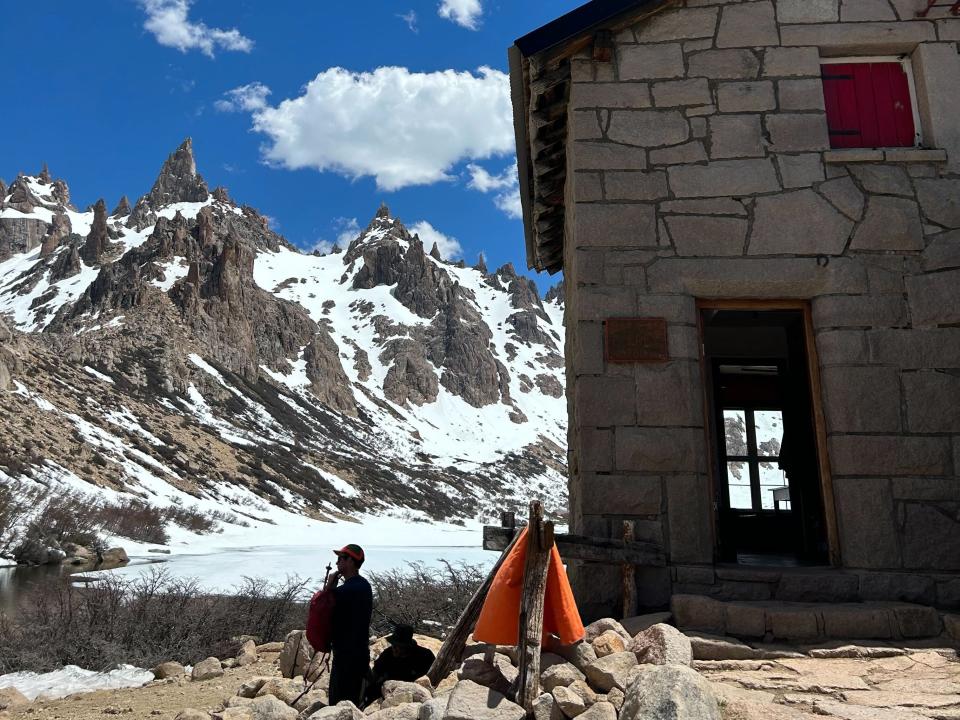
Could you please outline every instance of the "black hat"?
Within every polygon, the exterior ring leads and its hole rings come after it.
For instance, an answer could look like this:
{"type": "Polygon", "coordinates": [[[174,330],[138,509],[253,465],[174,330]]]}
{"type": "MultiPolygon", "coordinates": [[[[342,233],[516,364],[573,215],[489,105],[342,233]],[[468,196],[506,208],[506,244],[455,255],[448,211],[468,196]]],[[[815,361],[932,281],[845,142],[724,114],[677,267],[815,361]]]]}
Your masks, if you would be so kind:
{"type": "Polygon", "coordinates": [[[393,633],[386,638],[391,645],[404,645],[411,646],[417,644],[413,636],[413,627],[408,625],[401,625],[403,624],[395,626],[393,633]]]}

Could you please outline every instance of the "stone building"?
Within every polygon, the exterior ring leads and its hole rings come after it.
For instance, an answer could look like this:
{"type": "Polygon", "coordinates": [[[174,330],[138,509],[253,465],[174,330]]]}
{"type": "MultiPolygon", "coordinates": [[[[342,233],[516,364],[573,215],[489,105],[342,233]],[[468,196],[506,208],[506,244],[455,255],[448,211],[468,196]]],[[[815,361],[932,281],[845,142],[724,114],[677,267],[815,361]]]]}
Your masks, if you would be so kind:
{"type": "MultiPolygon", "coordinates": [[[[908,601],[949,609],[960,604],[960,5],[922,0],[594,0],[517,41],[509,55],[528,260],[532,269],[565,272],[571,532],[617,538],[628,520],[636,537],[663,547],[667,566],[636,569],[640,606],[663,606],[678,592],[741,600],[908,601]]],[[[586,617],[616,609],[621,597],[620,567],[576,562],[570,572],[586,617]]]]}

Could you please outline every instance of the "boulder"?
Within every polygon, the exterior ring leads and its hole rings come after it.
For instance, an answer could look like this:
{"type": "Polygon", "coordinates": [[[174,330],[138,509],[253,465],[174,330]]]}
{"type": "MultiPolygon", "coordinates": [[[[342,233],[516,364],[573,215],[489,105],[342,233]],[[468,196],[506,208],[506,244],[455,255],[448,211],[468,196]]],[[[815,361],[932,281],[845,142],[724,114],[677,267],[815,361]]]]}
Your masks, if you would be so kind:
{"type": "Polygon", "coordinates": [[[497,653],[471,656],[465,660],[458,673],[458,679],[463,680],[468,680],[495,690],[500,693],[506,695],[519,672],[506,657],[497,653]]]}
{"type": "Polygon", "coordinates": [[[30,700],[14,687],[0,688],[0,710],[12,710],[24,707],[30,704],[30,700]]]}
{"type": "Polygon", "coordinates": [[[116,566],[128,563],[129,561],[129,557],[123,548],[116,547],[105,550],[100,554],[99,564],[107,566],[116,566]]]}
{"type": "Polygon", "coordinates": [[[583,701],[585,706],[589,708],[598,701],[598,697],[596,693],[588,684],[585,680],[576,680],[567,687],[567,689],[578,695],[583,701]]]}
{"type": "Polygon", "coordinates": [[[416,683],[397,681],[386,681],[383,685],[383,697],[382,708],[390,708],[403,704],[416,703],[421,704],[433,698],[431,692],[420,685],[416,683]]]}
{"type": "Polygon", "coordinates": [[[449,700],[449,694],[447,694],[427,701],[420,706],[419,711],[418,720],[442,720],[446,710],[449,700]]]}
{"type": "Polygon", "coordinates": [[[210,714],[204,711],[192,708],[187,708],[182,710],[175,716],[175,720],[210,720],[210,714]]]}
{"type": "Polygon", "coordinates": [[[617,720],[617,711],[613,704],[605,701],[596,703],[579,716],[581,720],[617,720]]]}
{"type": "Polygon", "coordinates": [[[567,687],[577,680],[585,680],[585,675],[570,663],[565,663],[552,666],[546,670],[541,672],[540,682],[545,693],[549,693],[556,687],[567,687]]]}
{"type": "Polygon", "coordinates": [[[191,675],[191,680],[196,681],[203,681],[223,676],[224,672],[219,660],[214,657],[210,657],[194,665],[191,675]]]}
{"type": "Polygon", "coordinates": [[[43,565],[50,562],[50,550],[42,540],[33,538],[27,538],[18,546],[13,550],[13,556],[18,564],[35,565],[43,565]]]}
{"type": "Polygon", "coordinates": [[[307,716],[307,720],[364,720],[365,716],[351,701],[342,701],[334,706],[323,708],[307,716]]]}
{"type": "Polygon", "coordinates": [[[592,645],[598,658],[603,657],[618,652],[624,652],[627,648],[627,643],[621,635],[614,630],[607,630],[593,640],[592,645]]]}
{"type": "Polygon", "coordinates": [[[418,720],[421,703],[405,703],[399,705],[388,707],[372,713],[366,716],[371,720],[418,720]]]}
{"type": "Polygon", "coordinates": [[[292,707],[305,716],[306,716],[328,705],[329,699],[327,691],[322,689],[314,689],[301,697],[292,704],[292,707]]]}
{"type": "Polygon", "coordinates": [[[636,654],[630,651],[626,651],[606,656],[595,661],[584,668],[584,672],[591,686],[601,692],[607,692],[615,687],[625,689],[628,679],[638,664],[636,654]]]}
{"type": "Polygon", "coordinates": [[[708,681],[689,667],[678,665],[666,665],[652,668],[630,684],[625,693],[625,697],[619,720],[722,720],[716,697],[708,681]]]}
{"type": "Polygon", "coordinates": [[[303,682],[299,680],[280,678],[273,677],[265,681],[257,692],[255,697],[259,697],[272,696],[277,698],[287,705],[291,705],[305,690],[303,682]]]}
{"type": "Polygon", "coordinates": [[[612,618],[602,618],[591,623],[585,627],[585,641],[590,643],[606,631],[610,630],[614,631],[626,640],[632,639],[630,635],[618,621],[612,618]]]}
{"type": "MultiPolygon", "coordinates": [[[[533,703],[533,716],[534,720],[564,720],[564,715],[559,705],[551,693],[547,692],[539,696],[533,703]]],[[[420,720],[425,720],[421,717],[420,720]]]]}
{"type": "Polygon", "coordinates": [[[572,664],[578,669],[583,671],[586,666],[597,660],[596,653],[591,644],[587,642],[580,642],[570,645],[559,645],[552,648],[553,652],[572,664]]]}
{"type": "Polygon", "coordinates": [[[259,653],[279,653],[283,650],[284,644],[283,642],[268,642],[256,646],[256,651],[259,653]]]}
{"type": "Polygon", "coordinates": [[[619,621],[630,636],[633,637],[655,624],[662,623],[668,623],[672,617],[672,612],[660,612],[624,618],[619,621]]]}
{"type": "Polygon", "coordinates": [[[244,709],[249,710],[253,720],[296,720],[298,713],[294,708],[290,707],[276,697],[271,695],[267,695],[253,699],[244,709]]]}
{"type": "Polygon", "coordinates": [[[185,667],[179,663],[172,661],[168,661],[159,664],[151,670],[157,680],[161,680],[173,677],[178,677],[185,674],[185,667]]]}
{"type": "Polygon", "coordinates": [[[690,665],[693,659],[691,641],[682,633],[672,626],[660,623],[652,626],[639,634],[632,640],[630,648],[636,655],[638,662],[647,664],[666,665],[671,664],[690,665]]]}
{"type": "Polygon", "coordinates": [[[612,688],[607,694],[607,701],[613,705],[618,713],[621,711],[625,696],[623,690],[616,688],[612,688]]]}
{"type": "Polygon", "coordinates": [[[503,694],[468,680],[461,680],[451,691],[446,711],[443,720],[524,720],[526,714],[523,708],[507,699],[503,694]]]}
{"type": "Polygon", "coordinates": [[[281,675],[286,678],[292,678],[298,675],[305,675],[314,653],[313,649],[306,637],[304,630],[293,630],[286,636],[283,648],[278,659],[281,675]]]}
{"type": "Polygon", "coordinates": [[[255,663],[258,659],[256,646],[253,640],[247,640],[241,647],[236,657],[236,662],[238,666],[244,666],[255,663]]]}
{"type": "Polygon", "coordinates": [[[224,708],[242,707],[250,704],[254,698],[250,698],[238,696],[233,696],[224,701],[224,708]]]}
{"type": "Polygon", "coordinates": [[[582,714],[586,711],[586,705],[581,697],[566,687],[560,686],[555,688],[551,693],[557,705],[560,709],[563,715],[568,718],[574,718],[582,714]]]}
{"type": "Polygon", "coordinates": [[[251,698],[255,697],[264,684],[273,678],[261,676],[252,678],[243,683],[237,691],[237,696],[247,698],[251,698]]]}
{"type": "Polygon", "coordinates": [[[236,658],[228,658],[221,661],[221,667],[226,670],[227,669],[232,669],[238,666],[238,662],[236,658]]]}

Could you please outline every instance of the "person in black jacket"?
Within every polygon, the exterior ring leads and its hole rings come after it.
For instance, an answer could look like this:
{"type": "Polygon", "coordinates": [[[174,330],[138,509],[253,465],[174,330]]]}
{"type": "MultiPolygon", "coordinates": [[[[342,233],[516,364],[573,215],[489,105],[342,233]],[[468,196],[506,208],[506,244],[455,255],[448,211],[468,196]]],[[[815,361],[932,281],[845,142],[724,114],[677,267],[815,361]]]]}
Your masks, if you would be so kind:
{"type": "Polygon", "coordinates": [[[386,638],[391,645],[383,651],[373,664],[373,680],[367,696],[369,700],[374,700],[382,694],[383,683],[389,680],[412,682],[427,674],[435,658],[433,651],[418,644],[413,636],[413,628],[408,625],[397,625],[391,635],[386,638]]]}
{"type": "Polygon", "coordinates": [[[349,544],[333,552],[337,553],[337,569],[327,581],[326,589],[333,591],[335,599],[331,625],[332,629],[331,637],[332,661],[329,691],[329,706],[347,699],[360,708],[363,698],[365,681],[369,674],[369,628],[372,612],[372,590],[367,580],[358,574],[365,558],[362,548],[355,544],[349,544]],[[343,584],[338,586],[341,576],[344,580],[343,584]]]}

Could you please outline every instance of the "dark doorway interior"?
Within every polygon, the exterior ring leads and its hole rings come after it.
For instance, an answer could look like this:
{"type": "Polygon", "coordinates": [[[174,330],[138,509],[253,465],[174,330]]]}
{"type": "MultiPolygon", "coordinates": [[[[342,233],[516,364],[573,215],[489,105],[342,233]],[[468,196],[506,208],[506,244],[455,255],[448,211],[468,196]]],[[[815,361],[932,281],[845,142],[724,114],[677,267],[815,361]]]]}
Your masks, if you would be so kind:
{"type": "Polygon", "coordinates": [[[786,565],[827,564],[828,553],[803,314],[801,310],[744,310],[702,309],[702,323],[713,438],[719,560],[725,562],[786,565]]]}

